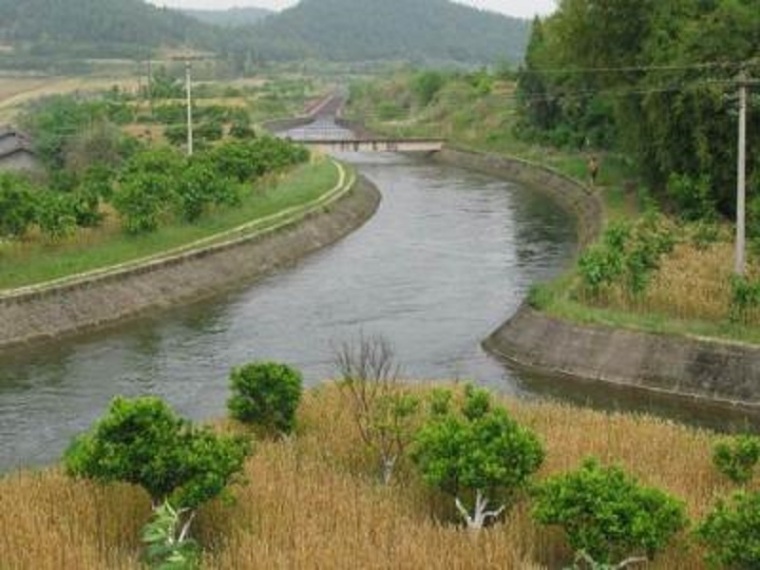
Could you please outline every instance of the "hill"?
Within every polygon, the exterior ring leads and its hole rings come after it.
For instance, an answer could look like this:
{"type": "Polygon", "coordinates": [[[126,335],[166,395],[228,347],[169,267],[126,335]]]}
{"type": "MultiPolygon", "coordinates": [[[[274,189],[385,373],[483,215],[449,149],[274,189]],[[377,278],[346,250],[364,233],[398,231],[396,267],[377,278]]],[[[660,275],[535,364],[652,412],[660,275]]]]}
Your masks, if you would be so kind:
{"type": "Polygon", "coordinates": [[[185,9],[179,10],[184,14],[205,23],[223,27],[240,27],[258,23],[264,18],[275,13],[267,9],[252,7],[234,7],[227,10],[201,10],[185,9]]]}
{"type": "Polygon", "coordinates": [[[194,46],[208,48],[213,47],[218,33],[216,29],[179,12],[146,4],[143,0],[52,0],[0,0],[0,42],[24,45],[26,50],[39,55],[47,53],[59,56],[64,53],[86,57],[101,57],[132,56],[151,47],[185,44],[190,37],[194,46]]]}
{"type": "Polygon", "coordinates": [[[529,31],[529,22],[452,3],[448,0],[308,0],[302,0],[298,5],[271,16],[257,26],[250,38],[256,52],[265,59],[283,59],[312,58],[339,61],[392,60],[411,60],[415,62],[456,62],[479,64],[503,60],[518,61],[523,58],[529,31]]]}

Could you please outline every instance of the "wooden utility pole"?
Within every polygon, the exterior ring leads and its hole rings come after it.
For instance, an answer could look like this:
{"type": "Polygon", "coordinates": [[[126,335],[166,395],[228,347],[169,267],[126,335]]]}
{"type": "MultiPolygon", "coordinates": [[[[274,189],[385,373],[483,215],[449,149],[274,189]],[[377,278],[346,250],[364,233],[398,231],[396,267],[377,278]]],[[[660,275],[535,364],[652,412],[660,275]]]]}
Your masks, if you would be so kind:
{"type": "Polygon", "coordinates": [[[749,83],[746,72],[741,72],[738,79],[739,95],[739,129],[738,152],[737,199],[737,225],[735,267],[735,275],[744,276],[746,267],[746,149],[747,94],[749,83]]]}
{"type": "Polygon", "coordinates": [[[151,117],[155,116],[154,115],[153,92],[153,74],[152,55],[149,52],[147,62],[147,95],[149,104],[149,108],[151,117]]]}
{"type": "Polygon", "coordinates": [[[190,157],[193,153],[193,125],[192,102],[192,79],[191,75],[192,65],[190,60],[188,59],[185,64],[186,74],[186,85],[187,107],[187,153],[190,157]]]}

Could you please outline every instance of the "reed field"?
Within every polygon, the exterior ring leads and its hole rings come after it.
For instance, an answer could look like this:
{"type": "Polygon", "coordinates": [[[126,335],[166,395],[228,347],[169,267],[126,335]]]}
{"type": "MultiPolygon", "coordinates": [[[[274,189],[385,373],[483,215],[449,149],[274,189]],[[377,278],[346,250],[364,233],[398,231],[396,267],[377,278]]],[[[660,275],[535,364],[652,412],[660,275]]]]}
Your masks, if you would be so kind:
{"type": "MultiPolygon", "coordinates": [[[[195,525],[195,535],[204,547],[203,569],[307,568],[358,568],[555,569],[571,562],[571,555],[561,533],[532,523],[528,496],[521,497],[502,523],[475,534],[457,524],[451,499],[427,490],[407,464],[402,464],[393,485],[380,485],[377,466],[364,452],[349,408],[338,390],[329,384],[306,393],[300,409],[298,434],[284,441],[259,441],[246,466],[245,485],[233,487],[235,500],[207,505],[195,525]]],[[[68,480],[56,467],[38,473],[24,472],[0,478],[0,566],[5,570],[57,570],[64,568],[91,570],[139,568],[139,529],[150,517],[149,499],[140,491],[121,485],[104,487],[68,480]]],[[[576,468],[588,455],[623,466],[647,484],[657,486],[683,499],[693,522],[701,519],[719,497],[732,493],[734,487],[711,466],[711,452],[715,435],[651,417],[605,413],[555,404],[502,400],[516,419],[535,430],[546,447],[546,460],[538,478],[576,468]]],[[[696,570],[704,568],[701,551],[687,532],[678,537],[649,568],[696,570]]]]}

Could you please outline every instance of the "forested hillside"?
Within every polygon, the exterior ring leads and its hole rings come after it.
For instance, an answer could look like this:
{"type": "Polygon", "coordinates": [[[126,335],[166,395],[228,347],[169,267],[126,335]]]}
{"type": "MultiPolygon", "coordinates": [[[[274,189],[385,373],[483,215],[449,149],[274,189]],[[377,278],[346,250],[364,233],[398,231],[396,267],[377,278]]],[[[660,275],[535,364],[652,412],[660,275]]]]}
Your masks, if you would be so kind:
{"type": "Polygon", "coordinates": [[[516,62],[522,59],[529,32],[529,22],[475,9],[443,0],[304,0],[298,5],[279,14],[274,14],[255,24],[249,23],[269,12],[255,9],[234,9],[230,11],[199,11],[187,13],[153,6],[141,0],[0,0],[0,43],[14,45],[17,56],[57,59],[65,57],[88,58],[143,58],[151,47],[183,45],[216,52],[227,60],[291,60],[309,58],[339,61],[400,60],[422,63],[457,63],[480,64],[505,60],[516,62]],[[230,34],[229,26],[235,24],[235,32],[230,34]]]}
{"type": "MultiPolygon", "coordinates": [[[[760,0],[680,0],[666,3],[656,0],[632,0],[612,3],[602,0],[564,0],[555,15],[543,21],[535,20],[520,84],[520,96],[527,119],[522,129],[525,135],[558,145],[616,148],[634,156],[652,188],[673,203],[674,208],[693,218],[713,215],[716,207],[726,214],[732,213],[736,184],[738,93],[737,78],[741,68],[756,79],[760,74],[760,0]]],[[[760,188],[760,99],[757,86],[750,99],[748,165],[751,190],[760,188]]],[[[754,220],[760,222],[760,198],[755,198],[752,210],[754,220]]]]}
{"type": "Polygon", "coordinates": [[[446,0],[309,0],[303,0],[300,4],[266,20],[250,34],[255,50],[266,58],[288,59],[310,57],[342,61],[353,61],[387,59],[446,62],[484,63],[502,60],[519,61],[523,56],[529,28],[528,22],[455,4],[446,0]]]}
{"type": "Polygon", "coordinates": [[[155,7],[139,0],[0,0],[0,41],[5,43],[24,44],[35,53],[49,52],[58,55],[61,51],[79,55],[91,56],[127,55],[151,47],[182,44],[189,41],[196,46],[210,48],[215,45],[217,30],[176,11],[155,7]]]}
{"type": "Polygon", "coordinates": [[[202,10],[184,9],[180,11],[189,16],[206,23],[224,27],[241,27],[257,23],[264,18],[275,13],[267,9],[252,7],[235,7],[227,10],[202,10]]]}

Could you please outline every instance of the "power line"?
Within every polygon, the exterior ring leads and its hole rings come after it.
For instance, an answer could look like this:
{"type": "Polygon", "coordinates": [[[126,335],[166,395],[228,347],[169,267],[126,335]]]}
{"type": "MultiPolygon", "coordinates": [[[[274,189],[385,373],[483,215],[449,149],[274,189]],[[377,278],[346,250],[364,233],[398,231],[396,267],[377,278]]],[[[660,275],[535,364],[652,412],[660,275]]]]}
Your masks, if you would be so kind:
{"type": "Polygon", "coordinates": [[[645,72],[654,71],[681,71],[713,69],[718,69],[737,70],[743,67],[752,66],[760,66],[760,60],[753,59],[741,62],[706,62],[678,65],[649,65],[627,66],[612,67],[560,68],[520,69],[518,73],[523,74],[537,75],[544,74],[582,74],[605,73],[645,72]]]}

